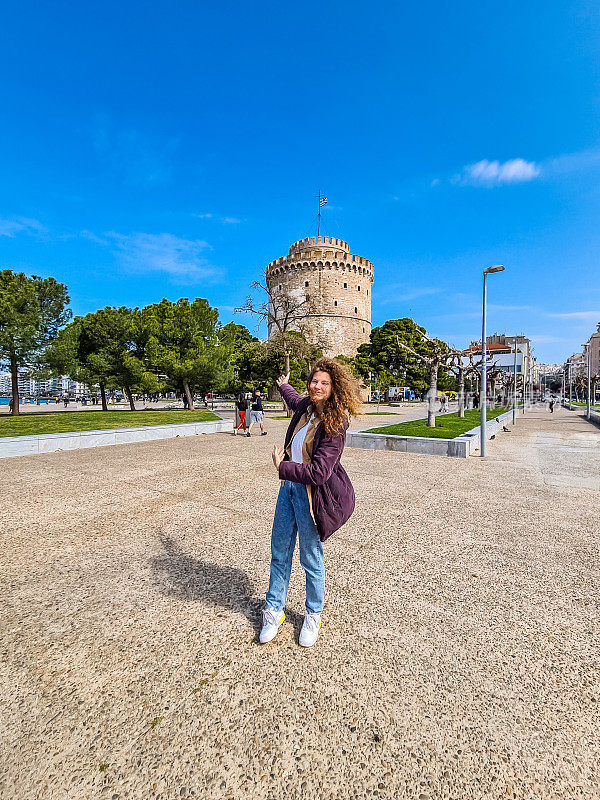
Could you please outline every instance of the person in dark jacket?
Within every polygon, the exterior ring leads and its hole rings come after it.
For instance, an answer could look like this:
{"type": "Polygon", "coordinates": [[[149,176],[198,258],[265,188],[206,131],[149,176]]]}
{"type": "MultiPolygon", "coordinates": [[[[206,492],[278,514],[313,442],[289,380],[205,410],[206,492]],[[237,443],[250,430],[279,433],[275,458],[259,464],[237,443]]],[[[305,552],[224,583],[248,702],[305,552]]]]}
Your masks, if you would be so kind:
{"type": "Polygon", "coordinates": [[[281,376],[277,382],[284,401],[294,413],[286,434],[284,446],[275,445],[272,457],[282,483],[278,496],[271,539],[271,559],[269,587],[266,598],[260,642],[265,643],[273,639],[285,618],[284,611],[297,535],[299,541],[300,561],[306,575],[306,614],[299,641],[301,646],[313,646],[318,636],[325,595],[323,542],[346,522],[354,510],[355,497],[352,485],[340,462],[350,416],[356,416],[360,408],[357,385],[346,367],[329,358],[320,358],[314,366],[307,380],[308,396],[301,397],[288,383],[289,376],[281,376]]]}

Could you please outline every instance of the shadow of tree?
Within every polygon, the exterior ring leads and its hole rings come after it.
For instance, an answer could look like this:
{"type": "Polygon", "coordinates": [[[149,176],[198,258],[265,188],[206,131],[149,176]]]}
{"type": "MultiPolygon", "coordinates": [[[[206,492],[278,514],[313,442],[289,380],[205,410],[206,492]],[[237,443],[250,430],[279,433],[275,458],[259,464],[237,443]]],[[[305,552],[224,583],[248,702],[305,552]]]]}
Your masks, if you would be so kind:
{"type": "MultiPolygon", "coordinates": [[[[185,552],[172,537],[165,534],[158,534],[161,549],[151,561],[156,584],[163,594],[190,602],[202,602],[241,614],[251,623],[257,638],[262,624],[263,597],[253,597],[253,586],[247,574],[238,568],[203,561],[185,552]]],[[[298,635],[303,622],[303,617],[295,611],[286,608],[286,615],[298,635]]]]}

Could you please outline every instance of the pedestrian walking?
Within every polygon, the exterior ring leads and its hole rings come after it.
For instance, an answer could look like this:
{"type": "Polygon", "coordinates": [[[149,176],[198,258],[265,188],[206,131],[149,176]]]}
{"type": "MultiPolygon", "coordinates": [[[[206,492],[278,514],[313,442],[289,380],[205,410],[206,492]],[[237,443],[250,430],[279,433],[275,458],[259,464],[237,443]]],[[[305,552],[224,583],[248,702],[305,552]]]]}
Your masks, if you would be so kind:
{"type": "Polygon", "coordinates": [[[246,433],[246,415],[248,407],[248,401],[243,393],[240,393],[236,402],[236,407],[237,411],[240,421],[237,427],[234,427],[233,435],[237,435],[237,431],[243,426],[244,433],[246,433]]]}
{"type": "Polygon", "coordinates": [[[275,445],[272,456],[274,465],[282,482],[277,499],[271,539],[270,581],[265,604],[260,641],[263,645],[273,639],[285,618],[284,612],[295,546],[298,536],[300,560],[306,576],[306,613],[299,640],[300,646],[313,646],[318,637],[325,596],[325,578],[323,542],[346,522],[354,510],[355,499],[353,487],[340,462],[350,417],[359,414],[360,401],[356,382],[346,367],[329,358],[321,358],[314,364],[307,381],[307,395],[301,397],[288,383],[289,374],[278,379],[277,384],[285,403],[294,413],[286,434],[284,446],[275,445]]]}
{"type": "Polygon", "coordinates": [[[258,389],[254,391],[251,403],[250,422],[246,435],[249,437],[251,434],[253,424],[259,424],[261,433],[262,436],[267,435],[267,433],[264,429],[263,420],[264,413],[262,404],[261,391],[258,389]]]}
{"type": "Polygon", "coordinates": [[[473,395],[473,409],[478,409],[479,407],[480,400],[479,395],[476,391],[473,395]]]}
{"type": "Polygon", "coordinates": [[[553,398],[551,398],[549,404],[549,409],[552,414],[554,411],[555,399],[553,398]]]}

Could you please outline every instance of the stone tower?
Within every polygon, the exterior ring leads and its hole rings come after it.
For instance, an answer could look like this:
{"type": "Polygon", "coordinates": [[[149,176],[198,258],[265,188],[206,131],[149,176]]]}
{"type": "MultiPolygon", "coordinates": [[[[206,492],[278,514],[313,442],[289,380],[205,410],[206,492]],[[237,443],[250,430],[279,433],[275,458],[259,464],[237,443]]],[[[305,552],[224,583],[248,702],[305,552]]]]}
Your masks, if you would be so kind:
{"type": "MultiPolygon", "coordinates": [[[[369,341],[371,326],[371,290],[374,278],[373,264],[363,257],[351,254],[348,243],[335,237],[306,237],[292,244],[287,255],[270,263],[266,270],[267,285],[274,296],[278,291],[286,291],[294,298],[301,300],[309,296],[313,312],[302,322],[307,331],[307,338],[323,343],[325,355],[332,356],[342,354],[350,356],[354,355],[359,345],[369,341]]],[[[269,329],[269,338],[275,332],[269,329]]]]}

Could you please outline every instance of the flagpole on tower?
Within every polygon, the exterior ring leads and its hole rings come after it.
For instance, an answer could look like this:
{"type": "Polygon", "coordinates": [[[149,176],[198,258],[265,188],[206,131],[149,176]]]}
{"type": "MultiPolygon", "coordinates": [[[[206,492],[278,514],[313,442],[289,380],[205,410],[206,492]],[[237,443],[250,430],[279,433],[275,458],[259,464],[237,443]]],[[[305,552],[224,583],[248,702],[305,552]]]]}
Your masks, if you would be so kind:
{"type": "Polygon", "coordinates": [[[322,195],[319,188],[318,193],[318,221],[317,240],[320,235],[321,209],[327,202],[327,197],[322,195]]]}
{"type": "Polygon", "coordinates": [[[321,195],[320,190],[319,188],[318,195],[318,224],[317,239],[319,238],[320,232],[321,210],[321,195]]]}

